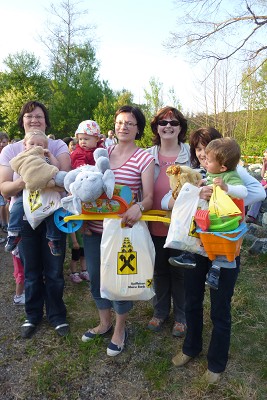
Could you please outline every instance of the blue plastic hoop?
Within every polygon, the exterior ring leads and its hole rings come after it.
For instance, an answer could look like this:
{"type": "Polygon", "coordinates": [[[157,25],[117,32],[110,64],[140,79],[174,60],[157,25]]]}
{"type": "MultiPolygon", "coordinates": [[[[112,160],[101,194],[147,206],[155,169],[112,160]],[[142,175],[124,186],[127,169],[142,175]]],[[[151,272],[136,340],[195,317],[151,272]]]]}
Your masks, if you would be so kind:
{"type": "Polygon", "coordinates": [[[83,220],[71,220],[67,222],[63,221],[66,216],[74,215],[62,208],[59,209],[54,212],[54,221],[58,229],[65,233],[71,233],[75,232],[80,229],[83,223],[83,220]]]}

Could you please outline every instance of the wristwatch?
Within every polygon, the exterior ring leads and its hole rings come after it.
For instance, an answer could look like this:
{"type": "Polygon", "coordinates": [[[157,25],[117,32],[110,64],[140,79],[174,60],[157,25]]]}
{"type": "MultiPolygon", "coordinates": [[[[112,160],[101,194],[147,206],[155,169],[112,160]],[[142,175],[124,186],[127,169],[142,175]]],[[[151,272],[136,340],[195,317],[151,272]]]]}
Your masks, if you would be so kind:
{"type": "Polygon", "coordinates": [[[145,208],[144,210],[144,207],[141,202],[136,202],[135,205],[136,203],[139,207],[141,212],[144,212],[145,208]]]}

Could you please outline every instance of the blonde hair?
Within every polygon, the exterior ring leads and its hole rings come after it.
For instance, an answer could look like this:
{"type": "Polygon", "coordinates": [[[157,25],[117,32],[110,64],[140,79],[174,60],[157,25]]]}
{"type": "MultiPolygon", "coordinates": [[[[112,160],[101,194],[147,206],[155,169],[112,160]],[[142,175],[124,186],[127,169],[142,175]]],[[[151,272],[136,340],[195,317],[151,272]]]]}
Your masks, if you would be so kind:
{"type": "Polygon", "coordinates": [[[48,145],[48,139],[45,133],[46,132],[44,132],[40,130],[33,130],[35,131],[30,131],[25,133],[24,140],[24,144],[34,136],[39,136],[43,138],[46,145],[48,145]]]}

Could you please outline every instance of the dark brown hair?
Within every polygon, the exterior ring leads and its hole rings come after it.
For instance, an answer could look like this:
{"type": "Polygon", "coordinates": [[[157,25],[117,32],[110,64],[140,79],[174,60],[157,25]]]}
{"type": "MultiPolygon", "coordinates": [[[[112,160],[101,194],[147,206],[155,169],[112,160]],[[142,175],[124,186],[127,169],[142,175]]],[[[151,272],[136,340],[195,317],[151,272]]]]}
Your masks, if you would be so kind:
{"type": "Polygon", "coordinates": [[[138,140],[142,137],[146,123],[146,120],[144,115],[142,111],[137,107],[125,105],[125,106],[120,107],[116,112],[115,115],[115,122],[117,117],[120,113],[131,113],[135,118],[137,122],[138,132],[136,135],[135,139],[138,140]]]}
{"type": "Polygon", "coordinates": [[[181,112],[176,109],[176,108],[169,106],[165,106],[159,110],[150,123],[152,131],[154,135],[152,138],[152,141],[154,145],[160,145],[161,141],[160,137],[158,133],[158,121],[164,119],[164,117],[168,117],[177,119],[179,121],[181,128],[181,130],[178,136],[178,143],[183,143],[186,141],[187,125],[187,121],[181,112]]]}
{"type": "Polygon", "coordinates": [[[199,160],[196,156],[196,152],[195,150],[199,143],[200,143],[205,147],[213,140],[215,139],[222,138],[222,136],[220,132],[214,128],[212,127],[205,127],[196,130],[191,133],[189,138],[190,150],[190,156],[191,164],[193,168],[199,168],[200,166],[199,160]]]}
{"type": "Polygon", "coordinates": [[[45,120],[46,125],[47,129],[51,126],[49,118],[48,111],[44,104],[41,103],[37,101],[29,101],[22,106],[18,120],[18,124],[20,129],[23,131],[24,131],[23,117],[26,113],[30,113],[37,107],[41,108],[44,114],[45,120]]]}

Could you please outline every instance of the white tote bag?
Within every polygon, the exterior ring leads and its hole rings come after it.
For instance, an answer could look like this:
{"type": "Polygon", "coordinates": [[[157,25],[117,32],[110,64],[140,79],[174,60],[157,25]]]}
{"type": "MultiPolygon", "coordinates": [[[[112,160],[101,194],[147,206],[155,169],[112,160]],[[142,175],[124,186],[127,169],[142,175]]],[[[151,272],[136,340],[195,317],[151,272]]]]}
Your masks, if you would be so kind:
{"type": "Polygon", "coordinates": [[[37,190],[32,192],[26,189],[23,190],[23,205],[26,218],[30,225],[34,229],[47,217],[54,213],[57,209],[61,208],[61,196],[59,192],[52,190],[48,188],[48,189],[37,190]]]}
{"type": "Polygon", "coordinates": [[[199,209],[208,209],[208,202],[199,198],[199,194],[201,189],[189,183],[185,183],[182,188],[174,204],[171,215],[171,222],[169,228],[168,233],[164,247],[195,253],[205,256],[207,256],[198,234],[195,232],[196,228],[196,224],[194,220],[194,216],[198,208],[199,209]]]}
{"type": "Polygon", "coordinates": [[[155,255],[155,248],[145,221],[139,221],[131,228],[127,227],[121,228],[121,219],[104,219],[104,226],[101,243],[101,283],[100,287],[101,297],[113,300],[149,300],[154,296],[153,283],[153,278],[155,255]]]}

